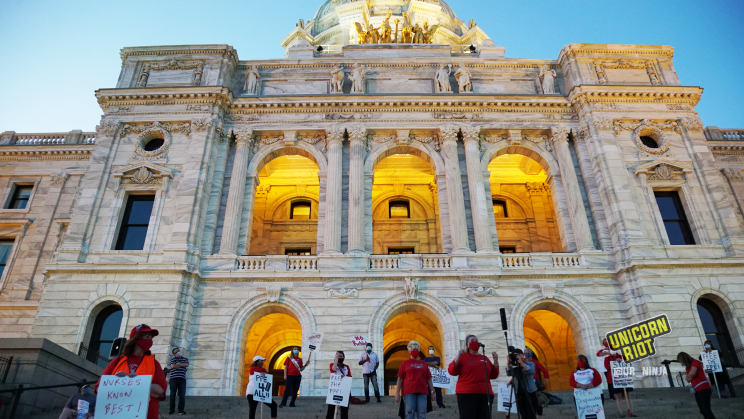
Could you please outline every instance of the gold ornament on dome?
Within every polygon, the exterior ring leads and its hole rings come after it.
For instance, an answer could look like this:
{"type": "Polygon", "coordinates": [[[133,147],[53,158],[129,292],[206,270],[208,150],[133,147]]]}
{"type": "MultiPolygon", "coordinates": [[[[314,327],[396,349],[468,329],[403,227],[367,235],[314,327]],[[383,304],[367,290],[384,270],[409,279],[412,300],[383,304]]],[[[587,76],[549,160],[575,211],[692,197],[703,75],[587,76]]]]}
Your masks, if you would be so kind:
{"type": "Polygon", "coordinates": [[[392,14],[388,13],[385,19],[377,29],[371,23],[366,30],[360,22],[353,22],[358,35],[358,44],[396,43],[413,44],[429,44],[433,43],[433,37],[440,25],[434,25],[429,27],[428,22],[424,22],[422,26],[418,24],[411,24],[410,19],[404,11],[403,16],[403,21],[399,31],[400,20],[395,20],[395,29],[393,30],[390,20],[392,14]]]}

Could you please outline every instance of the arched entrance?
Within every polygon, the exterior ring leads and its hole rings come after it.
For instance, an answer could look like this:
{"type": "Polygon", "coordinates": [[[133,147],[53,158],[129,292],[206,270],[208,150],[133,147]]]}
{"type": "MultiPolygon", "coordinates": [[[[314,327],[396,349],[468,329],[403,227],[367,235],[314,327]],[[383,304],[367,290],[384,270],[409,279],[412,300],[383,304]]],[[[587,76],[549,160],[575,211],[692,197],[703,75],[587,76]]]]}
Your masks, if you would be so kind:
{"type": "MultiPolygon", "coordinates": [[[[245,348],[244,369],[243,375],[244,379],[248,377],[251,364],[254,356],[260,355],[266,359],[264,367],[273,375],[273,396],[283,395],[284,385],[284,361],[294,346],[301,347],[302,341],[302,329],[300,323],[294,315],[281,312],[277,312],[263,316],[251,325],[248,334],[245,348]]],[[[245,385],[241,387],[244,396],[245,385]]]]}
{"type": "Polygon", "coordinates": [[[548,370],[550,377],[547,391],[567,391],[571,389],[568,383],[570,375],[575,369],[577,354],[573,331],[565,319],[552,311],[544,310],[534,310],[527,314],[524,324],[525,345],[533,350],[539,361],[548,370]]]}
{"type": "Polygon", "coordinates": [[[724,365],[738,365],[739,363],[727,320],[723,311],[716,301],[723,301],[715,295],[709,294],[703,296],[697,300],[697,311],[705,334],[704,339],[712,341],[714,346],[719,352],[721,360],[724,365]]]}

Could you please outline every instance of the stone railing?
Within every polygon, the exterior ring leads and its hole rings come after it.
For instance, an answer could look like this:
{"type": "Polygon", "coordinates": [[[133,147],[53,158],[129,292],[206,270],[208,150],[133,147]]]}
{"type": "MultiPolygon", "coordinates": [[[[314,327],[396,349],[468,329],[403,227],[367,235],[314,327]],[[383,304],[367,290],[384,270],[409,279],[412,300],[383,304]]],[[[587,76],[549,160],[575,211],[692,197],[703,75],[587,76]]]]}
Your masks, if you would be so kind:
{"type": "Polygon", "coordinates": [[[706,138],[710,141],[744,141],[744,129],[721,129],[717,127],[713,126],[708,126],[704,131],[706,138]]]}
{"type": "Polygon", "coordinates": [[[555,267],[577,267],[583,265],[581,258],[578,254],[556,254],[552,256],[552,265],[555,267]]]}
{"type": "Polygon", "coordinates": [[[84,132],[76,130],[64,133],[16,133],[13,131],[7,131],[0,134],[0,145],[28,145],[32,146],[47,145],[93,144],[95,144],[96,136],[96,132],[84,132]]]}
{"type": "Polygon", "coordinates": [[[400,258],[396,256],[380,255],[371,255],[369,259],[369,270],[379,270],[400,269],[400,258]]]}
{"type": "Polygon", "coordinates": [[[318,270],[318,256],[291,256],[287,258],[287,271],[295,271],[318,270]]]}
{"type": "Polygon", "coordinates": [[[263,256],[245,256],[237,258],[237,264],[236,271],[243,271],[266,270],[266,263],[267,259],[263,256]]]}
{"type": "Polygon", "coordinates": [[[431,255],[421,255],[421,269],[450,269],[452,266],[451,257],[447,256],[431,255]]]}
{"type": "Polygon", "coordinates": [[[503,268],[528,268],[532,266],[531,255],[527,254],[508,253],[502,255],[503,268]]]}

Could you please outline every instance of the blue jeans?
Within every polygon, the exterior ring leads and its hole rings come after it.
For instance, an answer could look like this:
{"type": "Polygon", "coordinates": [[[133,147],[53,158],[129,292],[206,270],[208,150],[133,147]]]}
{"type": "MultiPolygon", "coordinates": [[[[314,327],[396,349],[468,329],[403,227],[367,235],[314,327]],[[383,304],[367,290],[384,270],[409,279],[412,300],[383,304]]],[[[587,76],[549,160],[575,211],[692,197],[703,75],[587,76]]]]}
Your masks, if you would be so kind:
{"type": "Polygon", "coordinates": [[[403,396],[405,412],[405,419],[413,419],[417,417],[419,419],[426,419],[427,411],[427,394],[419,393],[411,393],[403,396]]]}

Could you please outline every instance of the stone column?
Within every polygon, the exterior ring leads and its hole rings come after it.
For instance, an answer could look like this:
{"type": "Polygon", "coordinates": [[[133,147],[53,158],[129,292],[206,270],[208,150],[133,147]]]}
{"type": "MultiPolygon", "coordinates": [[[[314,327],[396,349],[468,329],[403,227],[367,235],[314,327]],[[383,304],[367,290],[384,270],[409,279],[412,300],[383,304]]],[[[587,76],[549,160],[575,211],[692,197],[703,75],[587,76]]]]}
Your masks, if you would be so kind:
{"type": "Polygon", "coordinates": [[[566,200],[568,207],[576,243],[577,251],[588,250],[594,250],[587,215],[583,203],[582,197],[572,159],[568,145],[568,139],[569,129],[564,127],[554,127],[552,130],[551,140],[556,153],[560,171],[563,182],[566,200]]]}
{"type": "Polygon", "coordinates": [[[365,237],[364,178],[364,159],[366,132],[366,127],[358,126],[349,130],[349,164],[349,190],[348,223],[348,246],[347,253],[365,253],[365,237]]]}
{"type": "Polygon", "coordinates": [[[451,241],[452,249],[451,253],[466,253],[470,252],[466,219],[463,193],[457,149],[457,137],[458,129],[453,126],[448,126],[441,129],[442,148],[441,152],[444,157],[445,165],[445,175],[446,179],[451,241]]]}
{"type": "Polygon", "coordinates": [[[323,253],[341,253],[341,247],[342,198],[342,146],[344,129],[339,127],[333,127],[327,131],[327,141],[328,145],[327,154],[328,163],[326,181],[326,193],[325,197],[326,211],[324,241],[324,249],[323,253]]]}
{"type": "Polygon", "coordinates": [[[536,240],[533,241],[532,252],[552,252],[552,244],[546,216],[547,213],[544,198],[547,185],[543,183],[531,182],[527,182],[526,188],[530,197],[535,221],[536,233],[536,240]]]}
{"type": "Polygon", "coordinates": [[[488,210],[483,183],[483,179],[480,161],[479,138],[480,127],[468,127],[463,129],[463,139],[465,147],[465,152],[468,182],[470,195],[471,211],[473,219],[474,233],[477,253],[489,253],[494,251],[488,216],[493,216],[492,211],[488,210]]]}
{"type": "Polygon", "coordinates": [[[247,172],[252,134],[252,130],[242,130],[236,134],[236,149],[231,176],[231,181],[229,189],[227,201],[219,254],[230,255],[237,255],[237,250],[240,231],[240,225],[242,213],[246,183],[247,172]]]}

